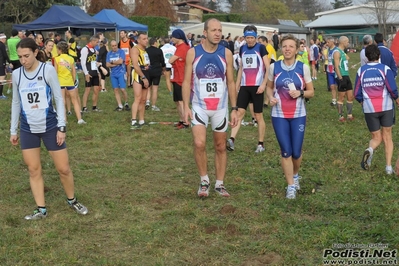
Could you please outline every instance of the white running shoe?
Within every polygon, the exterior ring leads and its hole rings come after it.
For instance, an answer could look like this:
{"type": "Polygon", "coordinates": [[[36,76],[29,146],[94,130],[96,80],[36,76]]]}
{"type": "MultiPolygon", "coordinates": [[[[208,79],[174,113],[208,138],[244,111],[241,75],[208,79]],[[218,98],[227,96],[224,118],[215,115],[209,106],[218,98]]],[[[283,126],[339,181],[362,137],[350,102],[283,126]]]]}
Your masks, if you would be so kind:
{"type": "Polygon", "coordinates": [[[265,151],[265,149],[262,145],[258,145],[255,151],[255,153],[260,153],[265,151]]]}
{"type": "Polygon", "coordinates": [[[76,123],[81,124],[88,124],[82,119],[81,119],[76,123]]]}
{"type": "Polygon", "coordinates": [[[295,199],[296,197],[296,191],[297,193],[295,186],[296,185],[288,185],[286,192],[286,198],[289,199],[295,199]]]}

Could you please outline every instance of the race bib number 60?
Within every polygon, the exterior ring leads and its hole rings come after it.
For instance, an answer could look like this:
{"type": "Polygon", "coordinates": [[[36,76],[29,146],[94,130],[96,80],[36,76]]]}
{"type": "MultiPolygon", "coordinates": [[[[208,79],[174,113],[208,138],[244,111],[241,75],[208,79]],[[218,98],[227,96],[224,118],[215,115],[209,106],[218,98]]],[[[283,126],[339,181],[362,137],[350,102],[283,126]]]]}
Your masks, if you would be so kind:
{"type": "Polygon", "coordinates": [[[257,56],[254,54],[249,54],[247,55],[243,55],[242,60],[243,67],[244,69],[248,69],[257,68],[257,56]]]}

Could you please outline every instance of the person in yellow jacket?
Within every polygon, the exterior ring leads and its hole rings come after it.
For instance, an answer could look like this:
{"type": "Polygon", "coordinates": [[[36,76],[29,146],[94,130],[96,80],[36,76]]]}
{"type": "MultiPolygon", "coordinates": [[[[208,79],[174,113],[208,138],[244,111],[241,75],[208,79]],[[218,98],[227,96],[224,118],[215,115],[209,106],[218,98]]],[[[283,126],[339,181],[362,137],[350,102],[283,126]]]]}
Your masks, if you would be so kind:
{"type": "Polygon", "coordinates": [[[75,62],[77,61],[77,44],[75,40],[72,35],[72,31],[71,30],[67,30],[65,33],[66,39],[67,39],[68,47],[68,54],[74,58],[75,62]]]}

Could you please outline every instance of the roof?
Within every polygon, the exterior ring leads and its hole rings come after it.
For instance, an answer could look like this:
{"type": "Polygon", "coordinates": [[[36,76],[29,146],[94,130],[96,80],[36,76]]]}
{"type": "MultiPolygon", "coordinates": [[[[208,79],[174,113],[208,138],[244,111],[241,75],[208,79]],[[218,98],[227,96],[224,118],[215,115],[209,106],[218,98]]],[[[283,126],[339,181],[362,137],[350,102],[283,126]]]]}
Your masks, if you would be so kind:
{"type": "Polygon", "coordinates": [[[279,24],[281,25],[290,26],[294,26],[298,27],[298,25],[292,20],[277,19],[279,24]]]}
{"type": "Polygon", "coordinates": [[[191,7],[199,9],[205,11],[209,13],[216,13],[216,11],[209,9],[199,5],[188,3],[187,5],[191,7]]]}
{"type": "MultiPolygon", "coordinates": [[[[315,15],[320,17],[315,20],[307,24],[306,23],[306,27],[313,28],[317,28],[326,27],[330,28],[335,27],[370,27],[378,25],[378,21],[376,17],[375,7],[371,4],[365,4],[363,5],[359,5],[346,7],[317,13],[315,15]]],[[[388,15],[388,24],[399,24],[399,18],[396,14],[399,7],[399,1],[387,1],[387,9],[389,13],[395,14],[396,15],[388,15]]]]}
{"type": "Polygon", "coordinates": [[[128,19],[113,9],[104,9],[92,17],[100,21],[110,23],[116,24],[117,31],[118,30],[129,30],[144,31],[148,31],[148,26],[133,21],[129,19],[128,19]]]}
{"type": "Polygon", "coordinates": [[[216,13],[216,11],[209,9],[200,5],[197,5],[201,2],[200,1],[194,0],[190,0],[186,1],[173,4],[175,6],[181,7],[182,6],[187,6],[199,9],[205,11],[209,13],[216,13]]]}
{"type": "Polygon", "coordinates": [[[102,29],[111,29],[115,28],[115,23],[110,23],[102,22],[97,20],[86,13],[80,8],[76,6],[54,5],[40,17],[32,22],[24,24],[19,24],[13,25],[13,28],[19,30],[48,30],[66,28],[93,29],[93,28],[102,29]]]}

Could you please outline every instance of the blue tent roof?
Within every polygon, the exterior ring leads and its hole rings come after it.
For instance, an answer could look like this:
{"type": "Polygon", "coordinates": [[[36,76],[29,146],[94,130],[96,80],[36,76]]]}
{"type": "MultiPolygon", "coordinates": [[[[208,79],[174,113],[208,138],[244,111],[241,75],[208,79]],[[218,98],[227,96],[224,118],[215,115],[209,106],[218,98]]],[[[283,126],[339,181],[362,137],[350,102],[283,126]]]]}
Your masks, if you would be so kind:
{"type": "Polygon", "coordinates": [[[98,20],[109,23],[115,23],[117,27],[117,30],[131,30],[144,31],[148,31],[148,26],[133,21],[129,19],[128,19],[117,12],[113,9],[104,9],[92,17],[98,20]]]}
{"type": "Polygon", "coordinates": [[[20,30],[48,30],[64,28],[72,28],[91,29],[95,28],[100,29],[112,29],[116,28],[115,23],[108,23],[97,20],[86,13],[80,8],[76,6],[53,5],[50,9],[37,19],[29,23],[13,25],[13,28],[20,30]]]}

